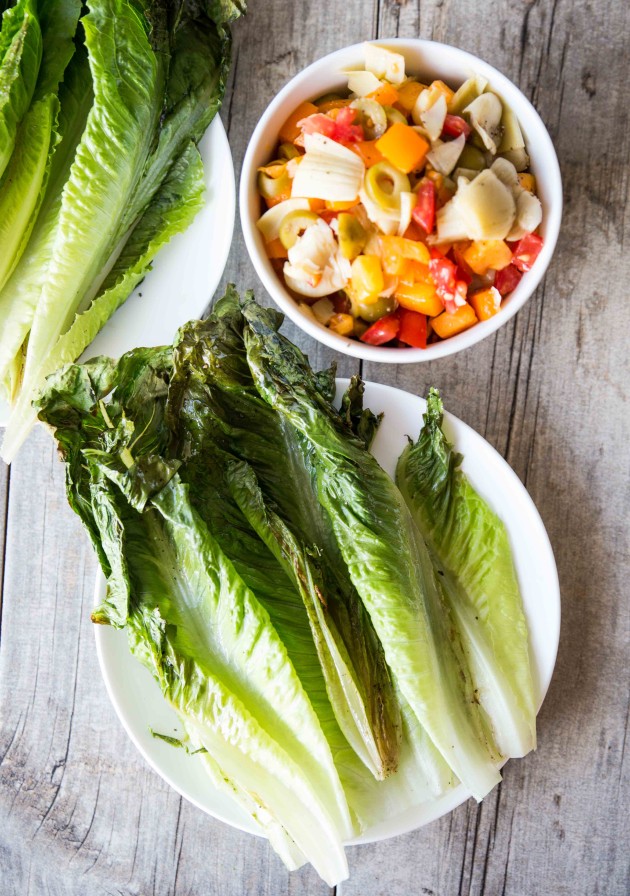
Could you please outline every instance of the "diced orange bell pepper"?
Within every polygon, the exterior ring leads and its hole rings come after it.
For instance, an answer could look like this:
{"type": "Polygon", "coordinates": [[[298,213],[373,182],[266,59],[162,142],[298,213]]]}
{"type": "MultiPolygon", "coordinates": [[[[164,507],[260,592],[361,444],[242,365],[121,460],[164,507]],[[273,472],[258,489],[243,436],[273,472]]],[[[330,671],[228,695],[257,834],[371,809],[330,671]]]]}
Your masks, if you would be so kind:
{"type": "Polygon", "coordinates": [[[378,89],[367,95],[368,98],[376,101],[383,106],[392,106],[398,101],[398,92],[394,86],[385,81],[378,89]]]}
{"type": "Polygon", "coordinates": [[[409,310],[415,311],[433,317],[439,315],[443,312],[444,307],[437,294],[435,286],[431,283],[427,282],[419,282],[411,284],[399,282],[395,295],[398,302],[401,306],[409,310]]]}
{"type": "Polygon", "coordinates": [[[376,146],[376,141],[361,141],[351,144],[346,147],[356,153],[362,160],[366,168],[383,161],[384,157],[376,146]]]}
{"type": "Polygon", "coordinates": [[[279,238],[277,238],[267,243],[265,248],[268,256],[271,259],[288,259],[288,254],[287,250],[284,246],[279,238]]]}
{"type": "Polygon", "coordinates": [[[298,122],[307,117],[318,112],[318,107],[314,104],[310,102],[302,102],[295,110],[284,123],[279,132],[279,138],[281,142],[293,143],[297,137],[301,135],[301,130],[298,126],[298,122]]]}
{"type": "Polygon", "coordinates": [[[501,295],[495,287],[489,287],[489,288],[476,291],[469,298],[470,303],[474,309],[479,320],[487,320],[492,317],[499,311],[501,304],[501,295]]]}
{"type": "Polygon", "coordinates": [[[431,256],[429,251],[424,243],[411,240],[401,237],[390,235],[382,235],[381,240],[383,263],[385,270],[389,273],[396,273],[399,267],[400,259],[408,259],[428,265],[431,256]]]}
{"type": "Polygon", "coordinates": [[[426,87],[422,84],[413,80],[408,80],[398,87],[398,98],[396,104],[404,114],[410,114],[416,103],[418,96],[426,87]]]}
{"type": "Polygon", "coordinates": [[[265,197],[265,202],[268,208],[272,207],[279,204],[279,203],[291,198],[291,186],[290,183],[286,190],[273,197],[265,197]]]}
{"type": "Polygon", "coordinates": [[[535,193],[536,189],[535,179],[534,175],[528,172],[519,172],[518,175],[518,180],[521,187],[526,190],[532,193],[535,193]]]}
{"type": "Polygon", "coordinates": [[[447,105],[449,104],[454,95],[454,91],[441,80],[434,80],[428,88],[429,92],[429,101],[428,106],[432,105],[436,102],[440,95],[443,95],[446,101],[447,105]]]}
{"type": "Polygon", "coordinates": [[[474,310],[470,304],[466,303],[465,305],[458,307],[454,313],[444,312],[432,320],[432,325],[434,330],[440,338],[445,339],[453,336],[469,328],[478,322],[476,314],[474,310]]]}
{"type": "Polygon", "coordinates": [[[464,240],[453,243],[451,248],[453,257],[458,266],[468,275],[471,276],[473,272],[464,258],[464,252],[468,249],[471,244],[471,240],[464,240]]]}
{"type": "Polygon", "coordinates": [[[512,252],[503,240],[476,240],[462,253],[464,260],[473,272],[481,276],[485,275],[489,269],[500,270],[508,266],[512,259],[512,252]]]}
{"type": "Polygon", "coordinates": [[[393,166],[404,173],[408,173],[421,167],[430,148],[429,143],[410,126],[396,121],[376,142],[376,147],[393,166]]]}
{"type": "Polygon", "coordinates": [[[309,206],[310,210],[314,212],[318,212],[322,211],[328,207],[325,200],[314,198],[308,198],[309,206]]]}
{"type": "Polygon", "coordinates": [[[420,262],[408,259],[403,259],[403,263],[397,275],[399,279],[407,283],[424,282],[432,283],[428,265],[420,262]]]}

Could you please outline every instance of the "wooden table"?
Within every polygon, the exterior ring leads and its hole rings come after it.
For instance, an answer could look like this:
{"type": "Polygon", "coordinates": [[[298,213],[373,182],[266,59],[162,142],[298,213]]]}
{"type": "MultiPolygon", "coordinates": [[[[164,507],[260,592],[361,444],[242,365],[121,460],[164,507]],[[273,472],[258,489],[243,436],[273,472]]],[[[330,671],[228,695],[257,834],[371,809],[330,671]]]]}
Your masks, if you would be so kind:
{"type": "MultiPolygon", "coordinates": [[[[343,896],[451,896],[458,893],[491,896],[625,896],[629,891],[628,765],[623,760],[628,713],[630,446],[629,285],[630,281],[628,36],[630,8],[625,0],[596,4],[566,0],[426,0],[399,5],[391,0],[251,0],[251,13],[236,25],[233,71],[223,113],[238,171],[249,135],[268,101],[288,78],[312,60],[348,43],[381,36],[421,36],[455,44],[489,61],[511,78],[537,106],[556,144],[566,189],[564,223],[555,259],[534,298],[496,336],[457,356],[413,367],[363,364],[363,377],[423,394],[430,383],[440,386],[448,408],[486,437],[512,465],[538,506],[554,547],[561,581],[563,621],[557,669],[539,720],[538,752],[506,766],[503,782],[480,806],[471,801],[430,826],[392,841],[348,850],[351,878],[336,889],[343,896]]],[[[0,893],[4,896],[39,894],[187,894],[221,896],[322,896],[330,890],[308,868],[289,876],[266,842],[230,829],[186,803],[144,764],[113,713],[99,673],[89,615],[96,564],[86,536],[65,502],[62,469],[46,432],[35,431],[10,470],[0,469],[0,572],[3,588],[0,652],[0,893]]],[[[237,229],[224,281],[260,289],[237,229]]],[[[284,329],[322,365],[332,356],[287,325],[284,329]]],[[[349,358],[339,358],[342,375],[358,368],[349,358]]]]}

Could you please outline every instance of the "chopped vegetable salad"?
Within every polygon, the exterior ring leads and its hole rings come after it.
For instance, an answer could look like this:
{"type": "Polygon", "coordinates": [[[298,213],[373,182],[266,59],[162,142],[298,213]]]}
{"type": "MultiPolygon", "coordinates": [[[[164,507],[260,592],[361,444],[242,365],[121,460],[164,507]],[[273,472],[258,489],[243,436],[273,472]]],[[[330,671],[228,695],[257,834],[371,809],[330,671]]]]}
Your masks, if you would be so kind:
{"type": "Polygon", "coordinates": [[[258,189],[266,207],[258,222],[270,260],[304,311],[335,332],[374,345],[424,348],[429,343],[449,338],[499,313],[502,302],[534,263],[544,243],[537,232],[543,216],[521,129],[514,112],[492,91],[484,77],[472,76],[455,91],[439,79],[427,85],[406,74],[404,56],[378,45],[365,44],[365,69],[348,72],[348,94],[332,93],[299,105],[282,126],[274,159],[258,170],[258,189]]]}

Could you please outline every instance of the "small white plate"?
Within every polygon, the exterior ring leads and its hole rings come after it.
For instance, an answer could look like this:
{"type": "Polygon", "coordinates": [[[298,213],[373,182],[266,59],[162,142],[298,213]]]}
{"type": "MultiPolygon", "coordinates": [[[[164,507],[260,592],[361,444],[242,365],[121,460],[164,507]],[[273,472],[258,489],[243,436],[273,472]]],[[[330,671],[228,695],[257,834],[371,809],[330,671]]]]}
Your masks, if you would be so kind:
{"type": "MultiPolygon", "coordinates": [[[[199,148],[204,164],[206,191],[205,204],[186,231],[178,234],[159,252],[153,264],[153,269],[115,313],[81,357],[81,362],[101,354],[117,357],[134,347],[170,344],[177,329],[188,320],[200,317],[208,305],[223,273],[232,240],[235,215],[235,183],[233,163],[227,137],[221,121],[217,115],[200,142],[199,148]]],[[[9,414],[8,405],[0,400],[0,426],[5,425],[9,414]]]]}
{"type": "MultiPolygon", "coordinates": [[[[446,414],[444,426],[447,435],[464,457],[463,468],[473,485],[505,523],[510,539],[530,633],[530,656],[539,707],[543,700],[550,682],[557,654],[560,620],[560,599],[558,577],[551,547],[542,521],[524,486],[506,462],[480,435],[452,415],[446,414]]],[[[164,702],[159,688],[148,671],[130,654],[125,633],[105,626],[95,626],[98,657],[108,693],[120,720],[140,752],[157,773],[185,798],[212,816],[244,831],[259,833],[245,813],[224,794],[213,789],[198,758],[153,737],[149,729],[174,736],[181,732],[176,715],[164,702]]],[[[424,399],[388,386],[366,383],[365,405],[377,413],[384,412],[385,418],[373,444],[373,453],[386,471],[393,477],[397,460],[406,442],[406,437],[417,438],[426,406],[424,399]]],[[[364,843],[384,839],[413,830],[440,817],[465,801],[471,794],[461,785],[440,798],[381,823],[351,842],[364,843]]],[[[105,579],[99,571],[95,592],[95,603],[101,603],[105,593],[105,579]]],[[[348,380],[338,379],[338,397],[347,386],[348,380]]]]}

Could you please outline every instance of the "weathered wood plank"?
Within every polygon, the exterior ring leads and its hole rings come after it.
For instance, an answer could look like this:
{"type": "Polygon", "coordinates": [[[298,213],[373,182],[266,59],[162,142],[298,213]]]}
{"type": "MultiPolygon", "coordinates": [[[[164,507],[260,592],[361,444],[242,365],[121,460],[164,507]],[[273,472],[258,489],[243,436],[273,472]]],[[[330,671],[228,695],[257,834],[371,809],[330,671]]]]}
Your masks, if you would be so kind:
{"type": "MultiPolygon", "coordinates": [[[[425,829],[386,843],[350,849],[351,879],[338,888],[338,896],[478,896],[530,896],[534,893],[621,896],[629,890],[627,815],[628,775],[624,749],[628,715],[625,654],[629,640],[627,603],[629,490],[627,472],[630,439],[627,284],[630,268],[624,249],[629,220],[627,159],[630,142],[623,40],[630,25],[628,6],[618,0],[602,7],[549,0],[517,3],[455,0],[366,4],[351,0],[319,3],[254,2],[249,17],[235,27],[235,66],[224,114],[238,172],[247,141],[269,98],[302,66],[337,47],[377,35],[421,35],[456,44],[486,58],[513,79],[535,102],[556,141],[566,186],[566,213],[557,256],[541,288],[526,308],[496,336],[457,357],[410,367],[366,365],[365,376],[422,394],[432,382],[441,388],[447,407],[487,437],[517,470],[539,507],[556,552],[563,593],[563,629],[557,671],[539,721],[538,753],[506,767],[504,783],[479,808],[471,802],[425,829]]],[[[62,471],[46,434],[34,434],[12,470],[9,498],[0,669],[0,876],[3,894],[200,893],[314,896],[330,892],[309,869],[289,877],[265,843],[213,821],[180,799],[142,762],[111,709],[98,671],[88,615],[95,565],[88,543],[63,497],[62,471]]],[[[241,289],[258,286],[238,225],[224,282],[235,280],[241,289]]],[[[288,325],[285,330],[323,367],[332,356],[288,325]]],[[[0,477],[0,536],[7,482],[0,477]]],[[[355,371],[355,363],[345,358],[342,372],[355,371]]]]}
{"type": "Polygon", "coordinates": [[[3,463],[0,467],[0,639],[2,630],[2,600],[5,556],[6,534],[6,522],[8,511],[8,502],[10,479],[10,469],[3,463]]]}

